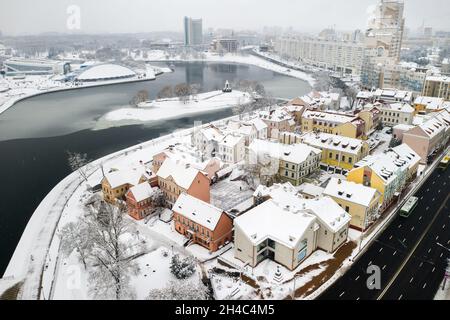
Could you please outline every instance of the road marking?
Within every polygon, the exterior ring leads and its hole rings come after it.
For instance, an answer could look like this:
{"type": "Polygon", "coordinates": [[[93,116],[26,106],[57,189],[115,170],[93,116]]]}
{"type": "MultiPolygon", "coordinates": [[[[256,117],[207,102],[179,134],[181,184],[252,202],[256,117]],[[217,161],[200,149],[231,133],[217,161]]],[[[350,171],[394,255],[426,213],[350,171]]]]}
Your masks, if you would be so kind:
{"type": "Polygon", "coordinates": [[[423,286],[423,288],[424,290],[427,285],[426,282],[423,286]]]}
{"type": "MultiPolygon", "coordinates": [[[[389,238],[389,240],[391,240],[393,236],[391,235],[389,238]]],[[[450,216],[449,215],[449,217],[450,217],[450,216]]]]}
{"type": "Polygon", "coordinates": [[[355,281],[358,281],[359,277],[360,278],[359,274],[355,279],[355,281]]]}
{"type": "Polygon", "coordinates": [[[441,191],[441,189],[439,189],[438,192],[439,194],[441,191]]]}
{"type": "Polygon", "coordinates": [[[381,253],[383,249],[384,248],[380,248],[379,253],[381,253]]]}
{"type": "Polygon", "coordinates": [[[432,201],[433,203],[435,200],[435,198],[433,198],[432,201]]]}
{"type": "Polygon", "coordinates": [[[371,260],[368,264],[369,267],[372,263],[372,262],[371,260]]]}
{"type": "Polygon", "coordinates": [[[429,248],[428,253],[432,252],[431,251],[431,248],[429,248]]]}
{"type": "Polygon", "coordinates": [[[434,185],[435,184],[435,180],[433,180],[432,184],[434,185]]]}
{"type": "Polygon", "coordinates": [[[429,209],[428,205],[426,208],[427,212],[429,209]]]}
{"type": "Polygon", "coordinates": [[[402,224],[401,224],[397,227],[400,228],[401,228],[402,224]]]}
{"type": "Polygon", "coordinates": [[[409,283],[412,283],[413,279],[415,278],[413,277],[411,278],[409,283]]]}
{"type": "Polygon", "coordinates": [[[357,299],[357,301],[360,300],[360,297],[357,297],[356,301],[357,299]]]}
{"type": "Polygon", "coordinates": [[[338,296],[341,297],[343,296],[345,292],[344,291],[338,296]]]}
{"type": "Polygon", "coordinates": [[[419,266],[421,268],[423,266],[423,262],[421,262],[419,266]]]}
{"type": "Polygon", "coordinates": [[[445,223],[442,228],[443,230],[446,226],[446,225],[445,223]]]}
{"type": "Polygon", "coordinates": [[[433,267],[432,272],[433,274],[435,270],[435,267],[433,267]]]}
{"type": "Polygon", "coordinates": [[[423,200],[424,196],[423,196],[419,199],[422,200],[423,200]]]}
{"type": "Polygon", "coordinates": [[[403,296],[402,294],[401,294],[398,299],[399,300],[401,300],[403,296]]]}
{"type": "Polygon", "coordinates": [[[415,227],[413,226],[412,225],[411,231],[414,231],[415,227]]]}
{"type": "Polygon", "coordinates": [[[440,255],[440,258],[442,258],[443,254],[442,252],[440,255]]]}
{"type": "Polygon", "coordinates": [[[427,192],[429,192],[429,188],[428,187],[427,192]]]}
{"type": "MultiPolygon", "coordinates": [[[[423,232],[421,236],[418,240],[415,245],[410,252],[408,256],[404,260],[402,264],[381,293],[377,298],[377,300],[381,300],[392,285],[396,280],[398,276],[414,254],[414,253],[427,234],[439,215],[442,210],[445,206],[450,196],[450,193],[444,200],[442,204],[437,211],[433,217],[433,218],[427,227],[423,232]]],[[[420,267],[424,264],[423,263],[422,261],[420,267]]]]}
{"type": "Polygon", "coordinates": [[[438,240],[439,238],[439,236],[436,236],[435,240],[438,240]]]}
{"type": "Polygon", "coordinates": [[[395,256],[397,252],[396,250],[393,254],[393,256],[395,256]]]}
{"type": "Polygon", "coordinates": [[[383,271],[386,267],[386,266],[385,264],[382,268],[383,271]]]}
{"type": "Polygon", "coordinates": [[[422,217],[421,215],[419,218],[419,222],[422,218],[422,217]]]}

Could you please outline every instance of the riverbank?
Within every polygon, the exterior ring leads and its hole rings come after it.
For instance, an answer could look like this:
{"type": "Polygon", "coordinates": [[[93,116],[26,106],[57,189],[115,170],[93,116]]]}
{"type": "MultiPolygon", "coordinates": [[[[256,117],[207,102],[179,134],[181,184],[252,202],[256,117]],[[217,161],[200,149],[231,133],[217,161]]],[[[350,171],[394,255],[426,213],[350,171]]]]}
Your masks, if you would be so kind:
{"type": "Polygon", "coordinates": [[[145,60],[142,56],[132,57],[137,60],[144,60],[147,62],[190,62],[212,62],[233,63],[251,65],[292,77],[308,82],[311,87],[313,87],[316,81],[313,76],[302,71],[289,69],[285,67],[254,55],[244,55],[229,53],[222,55],[208,51],[197,57],[191,57],[193,56],[185,57],[180,55],[172,56],[167,56],[165,52],[161,50],[153,50],[148,52],[145,60]]]}

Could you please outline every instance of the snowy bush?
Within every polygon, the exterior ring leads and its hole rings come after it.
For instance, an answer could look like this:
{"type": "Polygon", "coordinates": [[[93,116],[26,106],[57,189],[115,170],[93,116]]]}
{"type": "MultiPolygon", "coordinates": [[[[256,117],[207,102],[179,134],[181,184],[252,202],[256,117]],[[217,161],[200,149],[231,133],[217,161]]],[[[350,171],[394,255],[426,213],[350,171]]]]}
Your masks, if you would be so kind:
{"type": "Polygon", "coordinates": [[[197,283],[192,281],[184,280],[179,280],[177,281],[171,281],[167,287],[160,289],[154,289],[149,292],[147,299],[152,300],[205,300],[209,299],[209,295],[208,288],[204,284],[199,281],[197,283]]]}
{"type": "Polygon", "coordinates": [[[195,260],[191,257],[182,258],[177,254],[172,257],[172,258],[170,266],[171,273],[178,279],[186,279],[193,275],[195,273],[195,269],[196,265],[195,260]]]}

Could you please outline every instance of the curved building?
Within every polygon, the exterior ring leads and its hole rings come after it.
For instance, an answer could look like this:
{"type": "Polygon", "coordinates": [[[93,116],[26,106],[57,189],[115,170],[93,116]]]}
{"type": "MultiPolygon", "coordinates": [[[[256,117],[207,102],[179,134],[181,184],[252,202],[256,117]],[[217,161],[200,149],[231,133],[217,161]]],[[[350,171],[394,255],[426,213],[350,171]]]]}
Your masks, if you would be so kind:
{"type": "Polygon", "coordinates": [[[136,72],[126,67],[118,65],[112,64],[100,64],[102,65],[97,65],[90,67],[84,71],[81,72],[75,79],[79,81],[87,82],[100,81],[114,80],[132,78],[137,76],[136,72]]]}

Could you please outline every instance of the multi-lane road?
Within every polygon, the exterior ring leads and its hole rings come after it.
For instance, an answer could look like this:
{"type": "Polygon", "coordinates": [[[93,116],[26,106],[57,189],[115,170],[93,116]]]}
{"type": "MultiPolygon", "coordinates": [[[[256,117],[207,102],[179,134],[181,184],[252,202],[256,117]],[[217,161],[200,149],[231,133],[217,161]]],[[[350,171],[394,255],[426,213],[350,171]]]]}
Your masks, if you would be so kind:
{"type": "Polygon", "coordinates": [[[433,299],[443,278],[447,261],[450,256],[450,251],[443,247],[450,248],[450,205],[449,201],[450,193],[450,169],[443,171],[438,168],[433,171],[415,194],[420,200],[418,205],[408,219],[401,217],[397,214],[389,224],[376,238],[369,247],[352,266],[352,267],[317,299],[371,300],[382,299],[396,300],[403,299],[433,299]],[[374,288],[367,283],[375,285],[373,271],[367,268],[372,265],[379,267],[380,273],[380,289],[374,288]]]}

